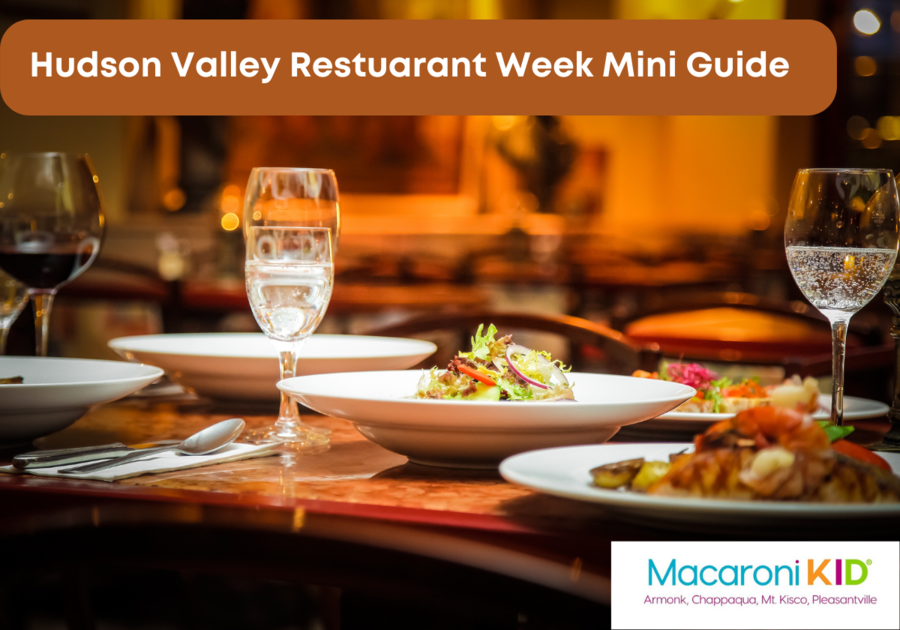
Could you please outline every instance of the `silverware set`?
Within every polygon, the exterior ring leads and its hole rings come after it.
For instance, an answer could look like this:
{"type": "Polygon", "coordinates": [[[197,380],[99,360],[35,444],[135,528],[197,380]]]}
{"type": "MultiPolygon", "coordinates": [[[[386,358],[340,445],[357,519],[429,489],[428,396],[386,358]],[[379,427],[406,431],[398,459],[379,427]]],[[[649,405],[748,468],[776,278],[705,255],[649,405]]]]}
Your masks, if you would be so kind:
{"type": "Polygon", "coordinates": [[[237,417],[217,423],[202,430],[183,441],[173,440],[166,440],[129,446],[119,443],[97,446],[67,449],[40,450],[22,454],[13,458],[13,466],[26,471],[41,468],[59,467],[68,464],[79,464],[72,467],[60,469],[56,472],[67,474],[81,474],[98,471],[137,461],[150,455],[166,452],[173,452],[183,456],[207,455],[219,450],[235,441],[244,430],[245,422],[237,417]]]}

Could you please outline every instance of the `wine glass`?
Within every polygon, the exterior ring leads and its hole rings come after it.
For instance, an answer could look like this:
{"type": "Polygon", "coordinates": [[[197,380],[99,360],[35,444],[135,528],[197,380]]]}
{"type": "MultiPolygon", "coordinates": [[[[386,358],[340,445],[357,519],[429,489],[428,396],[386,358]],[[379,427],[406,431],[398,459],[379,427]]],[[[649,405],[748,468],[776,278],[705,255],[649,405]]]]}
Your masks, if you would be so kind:
{"type": "Polygon", "coordinates": [[[98,180],[88,156],[59,153],[0,153],[0,268],[25,285],[34,305],[37,355],[46,357],[49,318],[54,296],[59,288],[78,276],[89,267],[99,252],[104,226],[102,206],[97,184],[98,180]]]}
{"type": "Polygon", "coordinates": [[[247,229],[251,226],[318,227],[331,229],[332,254],[336,256],[339,240],[341,223],[337,182],[334,172],[328,169],[277,167],[258,167],[252,169],[245,194],[244,209],[245,239],[247,229]]]}
{"type": "Polygon", "coordinates": [[[7,339],[9,330],[25,306],[28,300],[28,296],[26,287],[0,269],[0,356],[5,355],[7,339]]]}
{"type": "MultiPolygon", "coordinates": [[[[248,298],[255,318],[265,334],[274,344],[279,354],[282,380],[294,377],[299,346],[316,330],[324,315],[331,297],[334,274],[331,229],[318,227],[280,227],[250,226],[247,230],[245,275],[248,298]]],[[[248,439],[254,442],[283,442],[291,450],[325,449],[329,443],[329,432],[306,425],[300,421],[297,405],[286,393],[282,392],[279,416],[274,426],[252,432],[248,439]]]]}
{"type": "Polygon", "coordinates": [[[848,323],[852,315],[868,303],[883,287],[895,263],[898,249],[898,221],[900,202],[895,181],[890,170],[854,169],[800,169],[793,184],[785,229],[785,244],[788,263],[794,279],[805,297],[831,321],[833,344],[833,380],[831,421],[840,427],[843,423],[844,364],[848,323]]]}

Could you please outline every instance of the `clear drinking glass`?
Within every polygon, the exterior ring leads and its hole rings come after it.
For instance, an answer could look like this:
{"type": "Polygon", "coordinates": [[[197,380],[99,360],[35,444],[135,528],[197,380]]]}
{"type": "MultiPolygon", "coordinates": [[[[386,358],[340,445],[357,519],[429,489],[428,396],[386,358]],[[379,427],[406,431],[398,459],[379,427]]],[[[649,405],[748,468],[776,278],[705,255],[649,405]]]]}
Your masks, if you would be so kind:
{"type": "Polygon", "coordinates": [[[244,221],[245,233],[250,226],[317,227],[330,229],[332,238],[332,253],[336,256],[340,234],[341,222],[337,181],[334,172],[328,169],[280,167],[258,167],[252,169],[245,194],[244,207],[244,221]]]}
{"type": "Polygon", "coordinates": [[[26,287],[0,269],[0,356],[5,355],[7,339],[10,328],[24,308],[28,300],[28,296],[26,287]]]}
{"type": "MultiPolygon", "coordinates": [[[[255,318],[265,334],[271,339],[280,354],[281,380],[294,377],[299,346],[316,330],[324,315],[331,297],[334,274],[331,231],[327,228],[249,226],[247,230],[247,252],[245,272],[247,294],[255,318]]],[[[292,450],[324,449],[329,445],[329,432],[301,423],[295,402],[282,391],[279,416],[274,426],[252,432],[249,438],[255,442],[283,442],[292,450]]]]}
{"type": "Polygon", "coordinates": [[[87,269],[99,253],[104,227],[104,220],[96,176],[88,156],[59,153],[0,153],[0,268],[25,285],[34,304],[37,354],[46,357],[49,318],[54,296],[57,290],[87,269]]]}
{"type": "Polygon", "coordinates": [[[900,208],[896,183],[890,170],[849,169],[803,169],[797,172],[792,188],[785,231],[785,244],[788,263],[795,281],[808,300],[828,318],[832,325],[833,348],[833,382],[831,420],[839,426],[843,423],[844,362],[848,322],[852,315],[868,303],[883,287],[895,263],[898,249],[898,219],[900,208]]]}

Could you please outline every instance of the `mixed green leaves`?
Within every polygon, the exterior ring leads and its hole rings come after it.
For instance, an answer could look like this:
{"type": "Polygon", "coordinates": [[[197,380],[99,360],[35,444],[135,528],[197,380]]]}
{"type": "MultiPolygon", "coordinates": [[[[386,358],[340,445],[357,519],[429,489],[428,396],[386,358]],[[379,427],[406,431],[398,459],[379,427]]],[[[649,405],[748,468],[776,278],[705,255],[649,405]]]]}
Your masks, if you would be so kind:
{"type": "Polygon", "coordinates": [[[510,336],[498,337],[498,330],[492,323],[486,327],[482,324],[471,339],[471,351],[459,352],[446,371],[435,368],[424,374],[420,380],[416,397],[449,400],[466,399],[474,395],[476,385],[472,376],[486,377],[488,385],[498,387],[501,392],[501,399],[512,401],[530,401],[545,400],[563,397],[572,398],[571,385],[554,382],[552,366],[569,373],[572,369],[559,361],[554,361],[549,352],[533,350],[512,356],[516,370],[510,369],[507,358],[507,351],[512,342],[510,336]],[[525,379],[531,379],[546,387],[535,386],[525,379]]]}

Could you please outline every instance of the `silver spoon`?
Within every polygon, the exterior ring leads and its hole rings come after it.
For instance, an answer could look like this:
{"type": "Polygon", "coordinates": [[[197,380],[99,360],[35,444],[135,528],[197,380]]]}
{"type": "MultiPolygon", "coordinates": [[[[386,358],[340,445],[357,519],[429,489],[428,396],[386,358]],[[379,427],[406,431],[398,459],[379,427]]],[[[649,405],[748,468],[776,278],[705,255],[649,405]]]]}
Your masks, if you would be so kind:
{"type": "Polygon", "coordinates": [[[241,419],[235,418],[220,422],[202,430],[175,446],[164,446],[146,449],[132,453],[110,460],[87,465],[63,469],[56,472],[68,474],[78,474],[98,471],[114,467],[143,458],[150,454],[168,451],[174,451],[184,455],[205,455],[220,449],[234,441],[243,431],[246,423],[241,419]]]}

